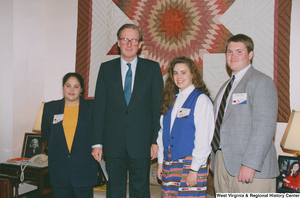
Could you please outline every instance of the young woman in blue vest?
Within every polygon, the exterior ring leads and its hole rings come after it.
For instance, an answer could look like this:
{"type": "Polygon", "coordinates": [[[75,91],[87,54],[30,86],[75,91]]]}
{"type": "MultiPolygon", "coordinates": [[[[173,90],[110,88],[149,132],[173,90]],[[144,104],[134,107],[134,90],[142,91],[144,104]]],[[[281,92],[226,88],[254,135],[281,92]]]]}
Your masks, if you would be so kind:
{"type": "Polygon", "coordinates": [[[211,150],[211,143],[213,136],[214,124],[213,105],[207,88],[194,61],[186,57],[177,57],[170,64],[162,99],[161,115],[161,129],[158,136],[157,142],[159,147],[158,158],[158,178],[162,180],[162,197],[206,197],[207,179],[207,160],[211,150]]]}
{"type": "Polygon", "coordinates": [[[44,105],[41,130],[42,135],[48,142],[49,170],[50,181],[53,195],[54,198],[93,198],[93,185],[97,184],[97,163],[91,155],[92,149],[92,134],[91,136],[92,122],[91,115],[93,101],[83,99],[80,95],[82,94],[84,86],[83,78],[78,73],[68,73],[63,78],[63,99],[49,102],[44,105]]]}

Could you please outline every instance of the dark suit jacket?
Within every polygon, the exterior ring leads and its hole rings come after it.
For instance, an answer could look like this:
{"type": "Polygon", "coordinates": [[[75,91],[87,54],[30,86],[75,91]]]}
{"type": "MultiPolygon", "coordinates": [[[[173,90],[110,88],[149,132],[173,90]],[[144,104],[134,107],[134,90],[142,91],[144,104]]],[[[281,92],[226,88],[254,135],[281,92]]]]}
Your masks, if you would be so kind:
{"type": "Polygon", "coordinates": [[[44,106],[42,121],[42,135],[48,142],[49,167],[49,171],[51,184],[60,187],[68,187],[70,184],[74,187],[84,187],[93,185],[97,183],[97,163],[91,155],[91,150],[92,134],[91,136],[92,122],[91,116],[92,108],[92,101],[90,101],[80,98],[78,121],[72,146],[71,153],[69,153],[63,129],[62,122],[55,124],[53,122],[54,115],[62,114],[64,113],[65,99],[48,102],[44,106]]]}
{"type": "Polygon", "coordinates": [[[121,66],[120,58],[115,59],[101,64],[100,70],[98,76],[95,94],[93,118],[93,144],[102,144],[104,155],[114,158],[119,157],[125,146],[131,158],[136,159],[144,159],[150,156],[150,148],[152,144],[156,144],[157,135],[160,128],[159,121],[160,116],[161,96],[163,85],[162,75],[158,63],[150,60],[144,59],[138,57],[137,65],[134,82],[134,87],[129,105],[127,106],[122,85],[121,66]]]}

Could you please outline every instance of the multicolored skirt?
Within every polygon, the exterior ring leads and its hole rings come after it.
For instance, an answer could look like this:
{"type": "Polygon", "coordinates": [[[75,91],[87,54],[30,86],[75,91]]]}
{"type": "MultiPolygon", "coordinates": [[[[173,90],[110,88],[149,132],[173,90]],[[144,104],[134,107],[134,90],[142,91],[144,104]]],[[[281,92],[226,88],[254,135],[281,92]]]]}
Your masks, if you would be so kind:
{"type": "MultiPolygon", "coordinates": [[[[207,183],[207,166],[200,168],[198,172],[197,185],[198,186],[188,187],[186,183],[187,176],[190,170],[190,166],[192,161],[192,156],[188,156],[183,159],[175,160],[177,161],[168,160],[163,163],[162,178],[162,198],[174,198],[179,197],[183,198],[206,197],[207,183]]],[[[171,156],[169,151],[168,156],[170,160],[171,156]]]]}

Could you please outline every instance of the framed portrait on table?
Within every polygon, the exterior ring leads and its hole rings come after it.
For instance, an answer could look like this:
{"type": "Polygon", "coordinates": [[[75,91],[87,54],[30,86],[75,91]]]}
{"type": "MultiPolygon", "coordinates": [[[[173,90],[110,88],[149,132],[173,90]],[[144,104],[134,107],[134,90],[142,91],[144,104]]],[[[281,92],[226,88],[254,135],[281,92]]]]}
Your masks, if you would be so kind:
{"type": "Polygon", "coordinates": [[[283,156],[279,155],[278,161],[279,165],[280,175],[277,177],[276,190],[277,193],[300,193],[300,157],[283,156]]]}
{"type": "Polygon", "coordinates": [[[29,133],[25,133],[22,152],[22,157],[27,158],[31,158],[36,155],[44,153],[45,142],[41,134],[29,133]]]}

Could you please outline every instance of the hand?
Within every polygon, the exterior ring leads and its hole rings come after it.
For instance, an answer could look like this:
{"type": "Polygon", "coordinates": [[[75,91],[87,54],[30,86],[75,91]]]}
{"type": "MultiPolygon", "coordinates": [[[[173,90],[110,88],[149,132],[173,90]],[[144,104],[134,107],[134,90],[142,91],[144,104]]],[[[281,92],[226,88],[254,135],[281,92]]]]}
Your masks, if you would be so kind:
{"type": "Polygon", "coordinates": [[[209,164],[209,169],[210,169],[212,173],[214,173],[212,168],[212,164],[210,159],[209,164]]]}
{"type": "Polygon", "coordinates": [[[151,149],[151,157],[150,155],[152,161],[154,159],[157,158],[158,149],[158,145],[154,144],[152,144],[151,149]]]}
{"type": "Polygon", "coordinates": [[[93,147],[92,153],[91,153],[95,160],[99,162],[102,158],[102,148],[100,147],[95,147],[94,149],[93,147]]]}
{"type": "Polygon", "coordinates": [[[285,178],[283,178],[283,181],[287,183],[290,183],[290,181],[285,178]]]}
{"type": "Polygon", "coordinates": [[[193,171],[189,171],[186,182],[187,186],[192,187],[192,186],[196,186],[197,184],[197,178],[198,172],[193,171]]]}
{"type": "Polygon", "coordinates": [[[242,182],[243,183],[247,183],[247,182],[251,183],[253,182],[254,174],[255,174],[255,170],[246,166],[243,165],[240,170],[239,173],[238,177],[238,181],[242,182]]]}
{"type": "Polygon", "coordinates": [[[162,164],[158,164],[157,171],[157,176],[159,180],[162,180],[162,164]]]}

